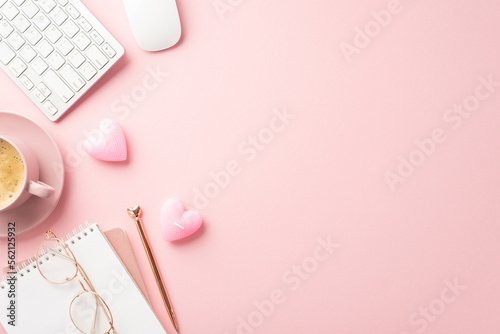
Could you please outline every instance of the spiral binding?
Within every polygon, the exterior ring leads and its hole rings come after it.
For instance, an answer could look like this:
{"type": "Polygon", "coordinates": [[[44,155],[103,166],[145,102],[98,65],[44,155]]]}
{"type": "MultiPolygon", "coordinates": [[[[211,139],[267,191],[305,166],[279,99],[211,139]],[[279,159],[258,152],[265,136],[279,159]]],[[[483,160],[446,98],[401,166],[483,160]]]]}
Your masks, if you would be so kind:
{"type": "MultiPolygon", "coordinates": [[[[33,270],[37,268],[36,255],[16,265],[15,270],[15,274],[11,274],[9,273],[1,275],[2,279],[0,283],[0,289],[4,289],[5,287],[6,280],[12,276],[20,276],[15,278],[18,279],[22,277],[33,270]]],[[[74,229],[64,237],[61,237],[61,240],[69,245],[70,244],[75,244],[79,240],[88,235],[88,232],[94,232],[94,231],[98,223],[90,224],[87,220],[85,223],[78,226],[78,228],[74,229]]]]}

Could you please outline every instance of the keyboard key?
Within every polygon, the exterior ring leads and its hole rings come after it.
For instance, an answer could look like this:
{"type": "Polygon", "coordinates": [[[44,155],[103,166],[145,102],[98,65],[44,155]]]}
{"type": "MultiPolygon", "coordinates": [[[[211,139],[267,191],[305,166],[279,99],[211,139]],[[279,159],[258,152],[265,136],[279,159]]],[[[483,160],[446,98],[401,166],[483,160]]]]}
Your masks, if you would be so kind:
{"type": "Polygon", "coordinates": [[[56,6],[57,4],[52,0],[39,0],[38,2],[40,6],[46,13],[50,13],[56,6]]]}
{"type": "Polygon", "coordinates": [[[0,60],[4,65],[8,65],[16,55],[16,54],[6,43],[2,42],[0,42],[0,60]]]}
{"type": "Polygon", "coordinates": [[[70,5],[66,7],[66,10],[70,16],[74,19],[76,19],[80,16],[80,12],[72,5],[70,5]]]}
{"type": "Polygon", "coordinates": [[[67,0],[57,0],[58,2],[61,6],[66,6],[64,5],[68,4],[69,1],[67,0]]]}
{"type": "Polygon", "coordinates": [[[31,90],[34,86],[33,82],[25,75],[24,74],[21,78],[20,76],[20,82],[29,90],[31,90]]]}
{"type": "Polygon", "coordinates": [[[19,77],[27,68],[27,65],[19,58],[15,58],[10,64],[8,67],[10,71],[15,77],[19,77]]]}
{"type": "Polygon", "coordinates": [[[83,51],[84,50],[91,44],[91,40],[83,33],[79,33],[75,38],[74,41],[76,45],[79,49],[83,51]]]}
{"type": "Polygon", "coordinates": [[[63,23],[67,20],[68,16],[62,9],[58,7],[50,14],[51,17],[57,25],[61,25],[63,23]]]}
{"type": "Polygon", "coordinates": [[[65,104],[74,96],[73,92],[59,76],[52,70],[48,70],[43,77],[44,81],[51,91],[61,98],[65,104]]]}
{"type": "Polygon", "coordinates": [[[109,58],[113,58],[116,54],[116,51],[107,43],[102,46],[102,49],[106,54],[109,58]]]}
{"type": "Polygon", "coordinates": [[[28,2],[27,4],[22,7],[22,10],[27,17],[31,19],[32,18],[39,12],[39,8],[32,2],[28,2]]]}
{"type": "Polygon", "coordinates": [[[43,74],[48,68],[48,66],[46,62],[40,57],[37,57],[33,62],[32,64],[31,64],[34,71],[39,75],[43,74]]]}
{"type": "Polygon", "coordinates": [[[58,109],[49,101],[47,101],[43,104],[47,111],[53,116],[57,113],[58,109]]]}
{"type": "Polygon", "coordinates": [[[88,81],[92,79],[98,72],[97,71],[91,64],[87,62],[79,69],[80,74],[88,81]]]}
{"type": "Polygon", "coordinates": [[[42,38],[42,36],[35,28],[31,27],[22,35],[28,40],[28,42],[32,45],[36,45],[42,38]]]}
{"type": "Polygon", "coordinates": [[[78,21],[78,23],[82,29],[86,32],[88,32],[92,29],[92,25],[83,17],[81,17],[78,21]]]}
{"type": "Polygon", "coordinates": [[[62,36],[62,33],[53,25],[51,25],[47,30],[45,33],[45,35],[50,42],[53,43],[57,42],[62,36]]]}
{"type": "Polygon", "coordinates": [[[54,49],[52,45],[44,39],[36,47],[40,55],[44,57],[45,58],[49,55],[51,54],[54,49]]]}
{"type": "Polygon", "coordinates": [[[62,38],[56,45],[57,49],[59,50],[61,54],[65,56],[74,49],[74,47],[70,41],[66,38],[62,38]]]}
{"type": "Polygon", "coordinates": [[[7,38],[14,30],[14,29],[6,20],[2,20],[1,22],[0,20],[0,35],[5,38],[7,38]]]}
{"type": "Polygon", "coordinates": [[[0,0],[0,7],[2,7],[7,1],[8,0],[0,0]]]}
{"type": "Polygon", "coordinates": [[[19,11],[16,6],[12,3],[11,2],[7,2],[2,8],[2,12],[9,21],[12,21],[19,13],[19,11]]]}
{"type": "Polygon", "coordinates": [[[34,24],[41,30],[44,31],[50,24],[50,19],[42,13],[40,11],[33,19],[34,24]]]}
{"type": "Polygon", "coordinates": [[[85,53],[86,55],[90,60],[98,69],[102,69],[108,62],[108,60],[106,56],[94,45],[91,45],[85,53]]]}
{"type": "Polygon", "coordinates": [[[64,32],[69,38],[73,38],[78,32],[79,31],[79,27],[72,21],[66,21],[61,27],[64,32]]]}
{"type": "Polygon", "coordinates": [[[47,59],[48,62],[56,71],[60,69],[61,67],[65,62],[64,58],[56,51],[57,52],[53,52],[47,59]]]}
{"type": "Polygon", "coordinates": [[[77,50],[75,48],[67,57],[69,62],[76,68],[80,67],[85,61],[86,60],[84,56],[77,50]]]}
{"type": "Polygon", "coordinates": [[[104,40],[100,34],[95,30],[90,33],[91,38],[99,45],[101,45],[104,41],[104,40]]]}
{"type": "Polygon", "coordinates": [[[13,1],[17,6],[21,6],[25,1],[26,0],[13,0],[13,1]]]}
{"type": "Polygon", "coordinates": [[[42,102],[47,98],[36,88],[34,88],[32,92],[33,96],[34,95],[38,102],[42,102]]]}
{"type": "Polygon", "coordinates": [[[30,26],[31,24],[28,20],[24,15],[18,15],[13,22],[14,26],[22,33],[26,31],[30,26]]]}
{"type": "Polygon", "coordinates": [[[11,34],[8,39],[7,39],[10,45],[14,50],[15,51],[19,50],[25,43],[25,41],[21,36],[21,35],[16,32],[15,32],[11,34]]]}
{"type": "Polygon", "coordinates": [[[65,65],[59,72],[62,77],[69,85],[72,88],[76,91],[80,91],[85,85],[86,83],[71,66],[67,65],[65,65]]]}
{"type": "Polygon", "coordinates": [[[42,82],[43,83],[41,83],[37,85],[37,89],[46,97],[50,96],[51,92],[49,88],[42,82]]]}
{"type": "Polygon", "coordinates": [[[35,58],[37,54],[36,53],[31,46],[27,45],[23,47],[19,54],[23,59],[25,62],[29,63],[35,58]]]}

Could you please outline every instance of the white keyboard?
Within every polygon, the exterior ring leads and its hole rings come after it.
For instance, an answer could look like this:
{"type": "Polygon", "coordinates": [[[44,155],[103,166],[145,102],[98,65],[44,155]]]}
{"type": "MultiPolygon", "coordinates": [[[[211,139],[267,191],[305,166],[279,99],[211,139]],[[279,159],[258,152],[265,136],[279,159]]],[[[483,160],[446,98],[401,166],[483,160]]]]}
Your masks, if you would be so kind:
{"type": "Polygon", "coordinates": [[[0,66],[42,111],[50,120],[55,121],[60,117],[107,71],[123,56],[125,50],[79,0],[0,0],[0,66]]]}

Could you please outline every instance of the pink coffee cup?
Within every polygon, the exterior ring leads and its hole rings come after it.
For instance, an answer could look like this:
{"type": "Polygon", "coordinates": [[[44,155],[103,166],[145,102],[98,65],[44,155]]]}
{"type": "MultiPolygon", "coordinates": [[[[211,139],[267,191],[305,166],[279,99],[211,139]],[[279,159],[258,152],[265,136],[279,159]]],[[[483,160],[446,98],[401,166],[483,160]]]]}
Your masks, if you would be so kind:
{"type": "Polygon", "coordinates": [[[21,141],[16,138],[4,136],[0,136],[1,139],[9,143],[13,148],[17,150],[24,163],[24,181],[21,190],[16,194],[14,199],[8,204],[0,208],[0,212],[6,211],[18,207],[24,203],[33,195],[45,199],[51,198],[55,191],[52,187],[44,183],[39,180],[39,165],[36,157],[30,149],[21,141]]]}

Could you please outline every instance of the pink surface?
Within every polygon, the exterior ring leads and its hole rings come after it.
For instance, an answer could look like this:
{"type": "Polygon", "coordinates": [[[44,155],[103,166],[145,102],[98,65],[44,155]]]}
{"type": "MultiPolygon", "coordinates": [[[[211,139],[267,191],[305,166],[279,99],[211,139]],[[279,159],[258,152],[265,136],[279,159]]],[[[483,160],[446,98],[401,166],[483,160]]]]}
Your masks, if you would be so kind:
{"type": "Polygon", "coordinates": [[[500,87],[487,80],[500,81],[499,56],[500,2],[459,0],[451,2],[403,1],[397,6],[391,1],[214,1],[199,1],[179,1],[184,36],[179,45],[163,53],[146,53],[134,43],[121,0],[86,0],[86,4],[127,49],[126,57],[74,110],[58,123],[51,123],[4,74],[0,73],[1,109],[19,111],[39,121],[59,143],[67,168],[66,186],[59,205],[47,222],[17,239],[19,258],[31,256],[48,226],[63,234],[86,219],[99,222],[104,229],[120,226],[128,231],[154,307],[170,334],[174,332],[166,314],[133,222],[126,214],[126,208],[139,202],[144,210],[144,220],[184,334],[286,333],[399,334],[494,333],[500,331],[500,242],[499,212],[500,178],[499,123],[500,87]],[[117,165],[96,161],[82,152],[82,142],[107,118],[116,119],[124,129],[129,145],[129,160],[117,165]],[[195,236],[179,243],[163,242],[160,231],[160,208],[168,197],[176,197],[202,213],[205,225],[195,236]]]}

